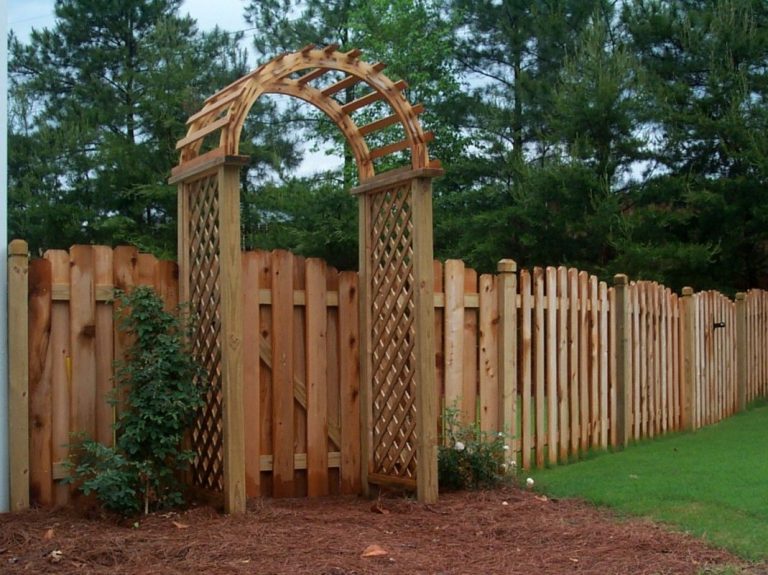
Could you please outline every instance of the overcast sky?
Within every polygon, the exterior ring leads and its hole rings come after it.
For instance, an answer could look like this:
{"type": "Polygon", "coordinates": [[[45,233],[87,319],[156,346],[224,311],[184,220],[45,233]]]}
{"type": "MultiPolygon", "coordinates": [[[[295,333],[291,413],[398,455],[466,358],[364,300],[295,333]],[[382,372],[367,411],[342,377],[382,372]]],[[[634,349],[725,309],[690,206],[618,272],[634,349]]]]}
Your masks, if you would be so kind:
{"type": "MultiPolygon", "coordinates": [[[[185,0],[182,4],[180,12],[183,14],[188,13],[197,20],[201,29],[206,30],[212,28],[216,25],[227,31],[235,31],[247,28],[243,15],[245,0],[185,0]]],[[[7,0],[8,12],[8,26],[22,41],[26,41],[32,28],[52,27],[54,23],[54,0],[7,0]]]]}

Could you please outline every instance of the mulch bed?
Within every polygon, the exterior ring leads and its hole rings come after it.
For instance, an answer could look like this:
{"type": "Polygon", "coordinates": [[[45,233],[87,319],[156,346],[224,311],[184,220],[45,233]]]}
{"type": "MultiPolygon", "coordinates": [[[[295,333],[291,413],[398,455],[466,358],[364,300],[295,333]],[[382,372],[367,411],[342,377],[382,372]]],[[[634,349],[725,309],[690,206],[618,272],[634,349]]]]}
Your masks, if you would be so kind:
{"type": "MultiPolygon", "coordinates": [[[[534,493],[511,488],[490,491],[446,494],[432,507],[401,497],[392,496],[373,501],[348,497],[309,499],[266,499],[250,501],[247,515],[222,516],[209,506],[140,518],[138,524],[106,518],[88,518],[72,510],[34,510],[17,514],[0,514],[0,573],[108,574],[289,574],[338,575],[387,574],[585,574],[696,574],[715,565],[740,564],[738,559],[699,540],[642,520],[621,520],[609,512],[576,501],[547,499],[534,493]],[[363,558],[366,550],[382,555],[363,558]]],[[[767,573],[764,567],[751,566],[749,573],[767,573]]]]}

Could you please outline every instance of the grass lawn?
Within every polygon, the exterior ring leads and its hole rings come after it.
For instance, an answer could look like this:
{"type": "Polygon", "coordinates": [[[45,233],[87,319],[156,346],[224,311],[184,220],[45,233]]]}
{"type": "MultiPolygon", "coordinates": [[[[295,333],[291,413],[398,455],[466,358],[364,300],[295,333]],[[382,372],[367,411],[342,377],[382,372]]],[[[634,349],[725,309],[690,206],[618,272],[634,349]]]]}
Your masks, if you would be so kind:
{"type": "Polygon", "coordinates": [[[677,434],[635,444],[621,452],[597,454],[581,462],[548,469],[531,471],[529,475],[535,478],[537,489],[553,496],[580,498],[630,514],[648,517],[704,538],[749,560],[768,560],[768,405],[764,404],[694,433],[677,434]]]}

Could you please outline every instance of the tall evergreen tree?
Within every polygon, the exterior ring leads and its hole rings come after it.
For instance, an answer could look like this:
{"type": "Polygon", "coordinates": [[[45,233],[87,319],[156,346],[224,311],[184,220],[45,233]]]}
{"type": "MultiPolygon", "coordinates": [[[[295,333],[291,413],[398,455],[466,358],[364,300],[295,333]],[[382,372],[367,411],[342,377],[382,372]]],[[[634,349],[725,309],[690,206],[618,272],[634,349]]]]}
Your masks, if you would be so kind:
{"type": "Polygon", "coordinates": [[[202,34],[192,19],[178,15],[181,0],[130,0],[106,3],[98,0],[57,0],[55,5],[56,23],[52,29],[34,30],[28,45],[12,39],[10,67],[12,111],[10,151],[10,218],[12,234],[27,238],[34,248],[66,247],[73,242],[133,243],[147,249],[167,254],[175,254],[175,189],[165,184],[171,167],[178,162],[174,143],[184,135],[186,118],[200,107],[203,99],[244,72],[245,54],[238,46],[240,37],[217,30],[202,34]]]}
{"type": "Polygon", "coordinates": [[[594,267],[610,258],[608,245],[611,216],[618,209],[612,195],[613,174],[625,160],[618,152],[617,142],[630,139],[631,121],[627,116],[624,90],[628,77],[627,64],[615,55],[611,35],[612,10],[609,2],[560,0],[553,2],[492,1],[474,2],[455,0],[453,6],[459,41],[456,54],[467,77],[472,80],[473,112],[466,128],[473,138],[473,154],[462,170],[466,179],[463,191],[447,199],[436,222],[438,240],[453,257],[464,257],[482,270],[491,270],[499,258],[512,256],[524,265],[542,265],[554,262],[594,267]],[[606,114],[605,105],[616,106],[614,113],[606,114]],[[612,67],[606,75],[604,65],[612,67]]]}
{"type": "MultiPolygon", "coordinates": [[[[459,123],[463,99],[460,81],[452,54],[453,28],[443,4],[434,0],[340,0],[254,1],[246,7],[246,19],[259,30],[254,47],[264,61],[280,52],[294,50],[311,43],[317,45],[339,44],[339,50],[362,49],[365,60],[386,62],[386,74],[393,79],[405,79],[409,85],[405,95],[412,103],[424,103],[426,111],[421,119],[425,129],[435,131],[435,143],[430,145],[431,155],[442,160],[448,175],[437,184],[437,195],[450,186],[455,173],[452,168],[463,154],[468,141],[459,123]]],[[[276,193],[273,183],[269,182],[253,192],[247,200],[255,210],[269,219],[268,233],[251,237],[255,245],[272,246],[272,234],[293,238],[290,246],[309,255],[318,255],[323,248],[317,241],[316,229],[327,229],[321,210],[315,212],[316,222],[310,225],[299,199],[321,192],[332,195],[347,219],[356,220],[356,204],[346,191],[356,183],[356,169],[353,158],[335,125],[317,111],[303,105],[294,107],[286,106],[285,123],[291,126],[304,126],[307,136],[319,137],[322,144],[344,158],[344,167],[336,177],[324,177],[322,184],[307,179],[303,182],[289,181],[282,188],[290,193],[276,193]],[[298,234],[298,221],[308,226],[305,234],[298,234]],[[338,190],[331,191],[330,184],[335,181],[338,190]],[[278,198],[282,208],[276,209],[275,202],[278,198]]],[[[331,235],[347,234],[341,242],[349,252],[336,252],[335,263],[356,260],[356,235],[354,226],[338,226],[331,235]]],[[[368,145],[373,148],[402,137],[394,126],[391,131],[369,137],[368,145]]],[[[367,87],[362,83],[339,92],[338,97],[343,104],[363,95],[367,87]]],[[[382,115],[389,113],[373,105],[356,114],[355,120],[362,124],[374,119],[363,116],[372,113],[382,115]]]]}
{"type": "Polygon", "coordinates": [[[626,259],[618,263],[675,283],[692,283],[698,288],[744,289],[768,281],[768,195],[766,191],[768,138],[765,109],[768,98],[768,80],[765,64],[768,59],[768,6],[760,0],[636,0],[625,5],[622,17],[645,72],[647,105],[643,119],[651,143],[654,170],[633,200],[633,215],[628,221],[632,249],[625,250],[626,259]]]}

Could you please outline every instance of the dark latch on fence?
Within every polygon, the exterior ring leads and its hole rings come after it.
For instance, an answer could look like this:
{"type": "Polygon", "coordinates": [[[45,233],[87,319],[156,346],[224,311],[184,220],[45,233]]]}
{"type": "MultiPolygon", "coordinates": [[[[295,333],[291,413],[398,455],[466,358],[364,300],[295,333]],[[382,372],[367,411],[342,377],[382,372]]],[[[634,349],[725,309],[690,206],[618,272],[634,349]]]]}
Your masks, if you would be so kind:
{"type": "Polygon", "coordinates": [[[726,327],[726,323],[724,321],[720,321],[718,322],[714,322],[713,326],[715,329],[720,328],[724,328],[726,327]]]}

